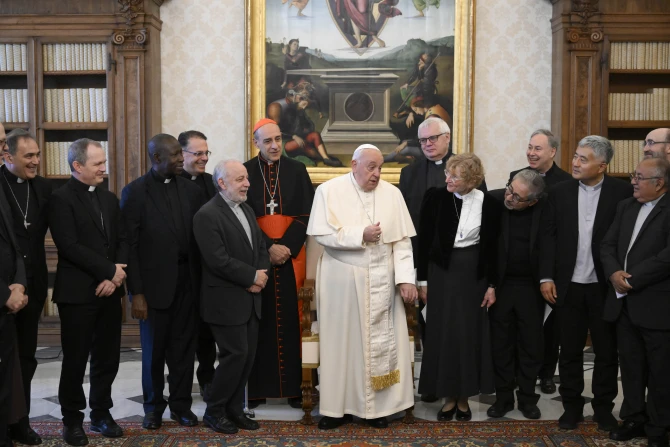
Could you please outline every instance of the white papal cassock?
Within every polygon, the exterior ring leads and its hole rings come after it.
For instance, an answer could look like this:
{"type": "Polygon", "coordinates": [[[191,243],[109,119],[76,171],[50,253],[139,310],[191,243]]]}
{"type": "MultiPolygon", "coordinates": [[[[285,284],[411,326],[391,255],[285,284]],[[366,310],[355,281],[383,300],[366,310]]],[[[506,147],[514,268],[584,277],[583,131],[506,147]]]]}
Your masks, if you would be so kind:
{"type": "Polygon", "coordinates": [[[403,302],[396,286],[401,283],[415,284],[415,278],[410,238],[416,234],[401,192],[394,186],[382,180],[373,191],[366,192],[361,189],[351,173],[326,182],[317,188],[307,231],[325,248],[317,266],[316,293],[320,340],[320,413],[325,416],[338,417],[349,414],[368,419],[384,417],[409,408],[414,404],[408,332],[403,302]],[[363,243],[364,228],[379,221],[383,236],[379,243],[363,243]]]}

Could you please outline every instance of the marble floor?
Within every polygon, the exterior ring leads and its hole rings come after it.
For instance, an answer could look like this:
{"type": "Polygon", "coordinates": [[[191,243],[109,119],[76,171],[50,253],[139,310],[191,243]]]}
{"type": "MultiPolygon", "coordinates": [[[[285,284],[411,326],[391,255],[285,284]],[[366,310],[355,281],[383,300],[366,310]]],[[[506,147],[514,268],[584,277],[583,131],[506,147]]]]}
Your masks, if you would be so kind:
{"type": "MultiPolygon", "coordinates": [[[[60,348],[39,348],[37,355],[39,363],[32,385],[31,420],[60,420],[61,414],[57,396],[62,357],[60,348]]],[[[113,417],[118,420],[135,420],[140,421],[143,415],[141,381],[141,351],[137,349],[122,349],[121,362],[118,374],[114,383],[112,395],[114,402],[114,406],[111,411],[113,417]]],[[[255,409],[256,420],[299,420],[302,416],[302,410],[291,408],[283,399],[271,400],[255,409]]],[[[542,412],[542,420],[556,420],[563,413],[559,394],[550,395],[542,394],[538,405],[542,412]]],[[[495,402],[495,395],[480,395],[470,398],[470,406],[473,413],[473,420],[480,421],[489,420],[486,411],[495,402]]],[[[441,402],[429,403],[421,402],[417,394],[414,414],[419,418],[429,420],[436,420],[436,414],[441,407],[441,402]]],[[[590,391],[593,354],[587,349],[585,353],[585,393],[587,404],[584,411],[585,416],[593,415],[592,409],[588,404],[592,395],[590,391]]],[[[193,411],[199,418],[203,416],[206,406],[198,392],[198,385],[194,382],[193,391],[193,411]]],[[[516,409],[503,418],[511,420],[523,420],[521,413],[516,409]]],[[[415,385],[417,385],[420,369],[420,353],[417,353],[415,368],[415,385]]],[[[616,400],[614,415],[617,416],[622,399],[621,388],[616,400]]],[[[84,380],[84,390],[88,396],[88,375],[84,380]]],[[[313,413],[318,414],[318,406],[313,413]]],[[[88,408],[85,413],[88,421],[88,408]]],[[[164,417],[169,417],[167,410],[164,417]]]]}

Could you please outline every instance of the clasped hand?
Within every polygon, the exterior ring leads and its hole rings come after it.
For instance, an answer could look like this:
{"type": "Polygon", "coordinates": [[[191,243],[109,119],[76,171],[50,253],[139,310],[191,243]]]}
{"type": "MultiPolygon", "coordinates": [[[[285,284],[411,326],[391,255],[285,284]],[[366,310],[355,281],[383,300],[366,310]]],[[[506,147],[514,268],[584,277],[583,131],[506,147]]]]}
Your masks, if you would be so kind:
{"type": "Polygon", "coordinates": [[[261,270],[257,270],[255,283],[246,290],[252,293],[259,293],[265,286],[267,282],[268,278],[266,268],[261,270]]]}
{"type": "Polygon", "coordinates": [[[380,222],[376,223],[376,224],[365,227],[363,237],[364,242],[376,242],[380,240],[382,232],[380,226],[380,222]]]}
{"type": "Polygon", "coordinates": [[[281,265],[285,263],[291,256],[291,252],[289,248],[284,245],[278,244],[273,244],[268,250],[269,255],[270,259],[272,265],[281,265]]]}
{"type": "Polygon", "coordinates": [[[25,293],[25,287],[21,284],[16,283],[12,284],[8,287],[10,291],[10,296],[7,300],[5,305],[10,311],[10,313],[16,313],[26,306],[28,303],[28,297],[25,293]]]}
{"type": "Polygon", "coordinates": [[[613,273],[609,278],[616,291],[621,294],[627,294],[633,287],[625,280],[633,276],[622,270],[613,273]]]}

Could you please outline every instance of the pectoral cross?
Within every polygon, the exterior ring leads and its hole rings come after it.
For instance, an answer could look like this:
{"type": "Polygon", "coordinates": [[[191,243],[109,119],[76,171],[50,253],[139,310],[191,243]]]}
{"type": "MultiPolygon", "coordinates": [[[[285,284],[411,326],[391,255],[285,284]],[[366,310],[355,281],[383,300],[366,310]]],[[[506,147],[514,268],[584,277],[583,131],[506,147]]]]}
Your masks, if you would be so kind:
{"type": "Polygon", "coordinates": [[[29,225],[30,226],[31,224],[26,221],[28,220],[24,219],[24,226],[27,230],[29,225]]]}
{"type": "Polygon", "coordinates": [[[266,207],[270,209],[270,215],[274,215],[275,213],[274,209],[278,206],[274,201],[274,199],[272,199],[266,207]]]}

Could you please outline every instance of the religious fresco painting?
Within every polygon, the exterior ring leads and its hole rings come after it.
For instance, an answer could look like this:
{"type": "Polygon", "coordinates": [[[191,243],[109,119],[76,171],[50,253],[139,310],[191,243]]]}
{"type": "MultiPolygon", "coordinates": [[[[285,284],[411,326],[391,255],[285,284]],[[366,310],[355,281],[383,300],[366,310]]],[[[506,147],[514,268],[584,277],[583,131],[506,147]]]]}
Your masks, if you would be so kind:
{"type": "Polygon", "coordinates": [[[453,129],[456,0],[261,0],[265,8],[265,80],[265,116],[278,121],[283,137],[285,155],[300,161],[309,167],[341,168],[350,166],[352,153],[360,143],[374,144],[382,150],[387,167],[400,168],[424,156],[417,141],[418,125],[431,115],[442,117],[453,129]]]}

